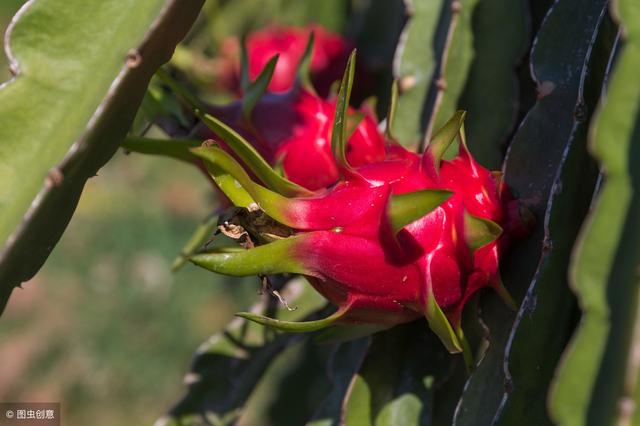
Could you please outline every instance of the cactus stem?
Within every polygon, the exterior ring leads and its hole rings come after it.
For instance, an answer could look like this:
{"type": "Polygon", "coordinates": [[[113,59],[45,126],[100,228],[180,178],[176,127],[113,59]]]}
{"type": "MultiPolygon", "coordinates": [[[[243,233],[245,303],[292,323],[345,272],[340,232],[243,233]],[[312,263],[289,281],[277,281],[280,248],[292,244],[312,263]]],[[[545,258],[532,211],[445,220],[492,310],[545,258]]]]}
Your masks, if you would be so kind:
{"type": "Polygon", "coordinates": [[[451,3],[452,13],[448,28],[445,42],[439,64],[439,68],[436,75],[434,77],[434,83],[437,89],[430,120],[428,120],[428,125],[419,150],[423,150],[430,140],[433,129],[434,122],[443,100],[444,92],[446,88],[446,83],[443,87],[438,85],[438,81],[442,79],[445,74],[446,67],[448,60],[449,53],[459,18],[460,12],[462,8],[460,2],[457,0],[451,3]]]}

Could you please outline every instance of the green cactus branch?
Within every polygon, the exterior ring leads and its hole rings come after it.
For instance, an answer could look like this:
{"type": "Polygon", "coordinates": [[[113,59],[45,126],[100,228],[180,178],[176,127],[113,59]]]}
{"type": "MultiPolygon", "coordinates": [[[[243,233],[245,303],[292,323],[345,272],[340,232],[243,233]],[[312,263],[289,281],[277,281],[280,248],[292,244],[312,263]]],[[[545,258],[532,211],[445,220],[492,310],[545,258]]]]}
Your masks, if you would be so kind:
{"type": "Polygon", "coordinates": [[[102,1],[67,1],[62,14],[59,2],[47,0],[28,1],[14,19],[7,34],[6,45],[14,78],[0,86],[0,212],[0,312],[14,288],[35,275],[56,245],[72,216],[85,184],[111,158],[126,135],[154,71],[170,58],[173,49],[192,25],[202,5],[203,0],[174,1],[148,0],[122,2],[102,1]]]}
{"type": "MultiPolygon", "coordinates": [[[[551,250],[559,256],[570,248],[553,245],[549,239],[543,247],[544,229],[539,225],[533,235],[516,249],[508,264],[503,265],[504,284],[518,300],[525,299],[516,317],[505,310],[499,310],[497,301],[485,306],[484,319],[490,329],[489,350],[466,386],[457,412],[456,421],[459,425],[500,422],[506,425],[519,415],[529,416],[540,424],[548,423],[546,411],[546,392],[554,363],[561,353],[567,335],[538,332],[551,326],[571,330],[571,299],[556,288],[564,286],[562,270],[553,272],[553,268],[562,268],[562,262],[554,263],[548,256],[551,250]],[[560,325],[554,321],[553,309],[560,309],[560,325]],[[543,375],[531,367],[541,363],[546,369],[543,375]],[[541,295],[550,291],[554,295],[543,300],[541,295]],[[542,254],[549,262],[539,261],[542,254]]],[[[577,15],[574,1],[558,0],[548,14],[537,36],[531,56],[533,77],[538,85],[538,100],[523,121],[510,146],[505,169],[505,180],[541,221],[554,211],[562,212],[563,207],[554,206],[563,199],[551,198],[554,192],[562,183],[563,170],[575,175],[576,168],[567,169],[567,156],[572,146],[584,150],[584,137],[588,116],[573,114],[584,107],[583,92],[594,44],[601,28],[606,2],[582,1],[577,15]],[[544,127],[550,115],[555,117],[556,127],[544,127]],[[574,33],[589,34],[577,44],[574,33]],[[574,71],[583,76],[582,80],[574,77],[574,71]],[[569,23],[566,18],[569,13],[572,17],[569,23]]],[[[593,191],[593,175],[583,183],[587,196],[593,191]]],[[[570,198],[572,209],[582,205],[582,215],[587,207],[570,198]]],[[[585,173],[589,170],[582,159],[581,166],[573,165],[585,173]]],[[[572,197],[571,192],[562,196],[572,197]]]]}
{"type": "Polygon", "coordinates": [[[473,60],[467,75],[465,86],[458,102],[458,107],[468,112],[465,127],[470,150],[479,163],[491,169],[499,169],[502,164],[508,138],[516,123],[520,97],[520,86],[516,71],[529,49],[531,25],[529,19],[528,2],[521,0],[481,0],[475,7],[472,20],[473,36],[473,60]]]}
{"type": "Polygon", "coordinates": [[[592,151],[603,167],[605,175],[604,183],[589,219],[580,237],[570,269],[571,283],[584,313],[578,329],[561,364],[550,402],[553,419],[561,425],[583,424],[588,420],[597,423],[637,424],[640,415],[637,410],[626,409],[629,403],[638,404],[638,372],[636,356],[638,344],[637,329],[640,318],[638,314],[638,280],[640,228],[640,202],[637,191],[640,186],[638,167],[640,136],[638,125],[640,117],[640,87],[637,83],[637,71],[640,66],[640,8],[637,2],[621,0],[616,3],[615,15],[619,18],[626,40],[614,69],[606,99],[601,106],[592,130],[592,151]]]}
{"type": "Polygon", "coordinates": [[[504,425],[526,415],[540,423],[548,423],[547,397],[539,397],[547,394],[556,367],[576,320],[577,310],[574,299],[570,293],[567,277],[569,260],[573,246],[585,216],[589,210],[598,174],[598,168],[586,149],[587,132],[592,112],[596,108],[604,82],[605,73],[617,30],[603,10],[597,32],[593,34],[585,66],[581,70],[580,85],[575,111],[586,108],[584,116],[576,116],[572,138],[568,145],[562,170],[553,185],[544,222],[545,241],[551,241],[551,246],[544,250],[533,281],[523,302],[524,306],[532,306],[537,300],[542,301],[536,309],[522,309],[516,319],[506,349],[506,375],[513,384],[513,391],[503,400],[501,418],[504,425]],[[539,333],[540,329],[555,328],[555,333],[539,333]],[[530,367],[533,363],[540,366],[534,373],[530,367]]]}
{"type": "Polygon", "coordinates": [[[410,19],[401,37],[401,43],[396,53],[394,68],[395,78],[399,81],[398,118],[390,130],[403,145],[410,146],[419,146],[422,150],[431,138],[433,130],[442,127],[457,108],[459,99],[463,91],[473,57],[472,17],[478,0],[461,0],[434,2],[423,0],[407,1],[410,19]],[[425,31],[424,28],[431,28],[432,32],[425,31]]]}
{"type": "Polygon", "coordinates": [[[413,0],[407,2],[409,20],[401,36],[394,61],[394,76],[398,81],[400,94],[397,106],[396,118],[391,131],[400,143],[406,146],[417,146],[423,136],[422,119],[422,111],[427,99],[430,88],[437,74],[437,59],[435,50],[436,36],[436,29],[439,21],[439,17],[449,5],[447,0],[432,1],[426,0],[413,0]]]}
{"type": "MultiPolygon", "coordinates": [[[[427,116],[428,121],[426,126],[422,145],[429,141],[433,130],[441,127],[458,108],[459,100],[464,88],[473,58],[473,43],[472,18],[476,7],[480,0],[453,0],[451,4],[451,16],[445,41],[440,53],[438,74],[431,90],[434,94],[429,96],[433,101],[427,116]]],[[[457,144],[454,144],[450,152],[457,153],[457,144]]]]}

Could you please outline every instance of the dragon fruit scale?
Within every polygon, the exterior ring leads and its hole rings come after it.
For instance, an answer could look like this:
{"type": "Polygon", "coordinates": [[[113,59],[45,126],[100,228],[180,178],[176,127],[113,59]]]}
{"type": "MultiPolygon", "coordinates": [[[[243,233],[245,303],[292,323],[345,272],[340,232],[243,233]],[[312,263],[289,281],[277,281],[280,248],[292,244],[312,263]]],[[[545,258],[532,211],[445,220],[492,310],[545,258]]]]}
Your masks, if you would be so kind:
{"type": "MultiPolygon", "coordinates": [[[[499,173],[492,173],[478,164],[467,150],[462,129],[464,113],[460,111],[436,134],[423,154],[413,153],[392,142],[388,144],[384,158],[357,166],[347,161],[347,123],[349,96],[354,74],[354,57],[352,53],[340,88],[333,125],[331,145],[340,179],[333,186],[311,191],[277,179],[278,174],[258,159],[256,152],[241,148],[250,144],[222,122],[210,118],[205,121],[219,137],[232,147],[244,166],[218,145],[195,148],[192,153],[203,160],[215,181],[236,205],[249,212],[246,226],[258,244],[243,250],[218,250],[191,256],[192,263],[219,273],[238,276],[295,273],[305,275],[313,287],[339,309],[334,314],[322,320],[298,323],[286,322],[247,313],[237,314],[257,322],[287,331],[312,331],[337,323],[368,323],[390,326],[423,317],[451,352],[461,352],[464,345],[460,322],[461,312],[469,297],[481,288],[491,287],[510,302],[499,276],[499,258],[509,241],[519,233],[513,230],[526,228],[516,202],[502,183],[499,173]],[[459,154],[451,160],[443,160],[443,154],[458,136],[461,140],[459,154]],[[247,172],[251,170],[261,183],[247,172]]],[[[315,161],[310,152],[306,164],[315,161]]]]}

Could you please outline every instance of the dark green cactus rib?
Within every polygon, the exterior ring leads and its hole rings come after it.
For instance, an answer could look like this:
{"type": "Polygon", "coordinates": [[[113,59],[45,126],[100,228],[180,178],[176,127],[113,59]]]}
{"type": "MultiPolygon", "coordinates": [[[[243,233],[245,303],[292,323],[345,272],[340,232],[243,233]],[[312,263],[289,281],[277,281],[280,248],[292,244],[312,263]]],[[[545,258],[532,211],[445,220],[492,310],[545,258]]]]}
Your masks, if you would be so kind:
{"type": "Polygon", "coordinates": [[[506,350],[506,375],[513,385],[513,392],[505,395],[500,416],[502,424],[508,425],[525,415],[537,424],[549,423],[547,404],[549,387],[560,356],[566,345],[576,319],[577,309],[567,279],[571,251],[585,216],[589,210],[598,174],[598,168],[586,149],[587,132],[592,112],[596,107],[607,66],[607,57],[611,52],[617,30],[605,15],[590,55],[590,66],[582,70],[580,95],[575,108],[586,107],[585,115],[576,121],[573,139],[566,152],[566,159],[561,173],[554,184],[545,219],[545,241],[550,242],[541,259],[533,283],[524,299],[523,305],[528,307],[518,313],[506,350]],[[554,333],[544,333],[540,331],[552,329],[554,333]]]}
{"type": "Polygon", "coordinates": [[[640,220],[640,88],[636,77],[640,66],[640,4],[633,0],[619,0],[616,11],[626,39],[612,74],[608,93],[598,113],[593,130],[592,150],[604,170],[604,183],[587,224],[581,234],[570,269],[571,285],[578,298],[583,314],[578,330],[574,335],[558,371],[550,402],[552,418],[560,425],[595,424],[638,424],[640,417],[638,409],[638,374],[637,353],[640,342],[638,334],[639,314],[640,220]]]}
{"type": "MultiPolygon", "coordinates": [[[[538,101],[528,113],[511,143],[505,170],[505,182],[531,210],[540,222],[533,234],[515,247],[507,262],[502,265],[505,286],[514,294],[517,300],[521,300],[535,275],[541,253],[550,250],[553,246],[541,246],[544,237],[542,221],[545,217],[554,186],[565,167],[568,150],[575,142],[578,129],[586,127],[581,82],[580,77],[588,66],[595,33],[599,30],[606,4],[604,0],[582,0],[578,2],[567,0],[558,0],[546,18],[537,36],[531,56],[533,77],[539,89],[538,101]]],[[[490,330],[489,349],[468,382],[457,410],[455,421],[457,425],[491,424],[500,420],[498,414],[501,406],[516,386],[527,378],[520,368],[511,372],[510,381],[507,375],[510,367],[505,365],[505,349],[515,317],[513,313],[500,306],[500,301],[493,297],[483,307],[484,319],[490,330]]],[[[531,371],[538,371],[540,359],[557,359],[560,350],[554,333],[542,333],[538,327],[536,338],[529,343],[537,348],[523,352],[521,362],[531,371]]],[[[550,327],[546,322],[545,309],[553,310],[557,301],[536,298],[535,279],[519,316],[535,317],[543,329],[569,327],[566,323],[561,326],[552,322],[550,327]]],[[[530,403],[526,416],[543,413],[537,417],[545,425],[545,391],[543,388],[530,403]]]]}
{"type": "Polygon", "coordinates": [[[466,85],[457,106],[469,112],[465,125],[470,150],[477,161],[491,170],[500,169],[503,159],[503,147],[511,130],[515,125],[518,106],[519,90],[515,69],[526,52],[529,42],[528,3],[524,0],[481,0],[473,11],[473,61],[467,75],[466,85]]]}
{"type": "Polygon", "coordinates": [[[449,7],[446,0],[433,1],[429,0],[412,0],[404,2],[408,8],[409,20],[401,36],[394,63],[394,74],[399,83],[400,93],[398,100],[396,118],[391,131],[400,143],[406,146],[417,146],[423,134],[422,111],[427,99],[430,88],[437,73],[437,57],[434,49],[439,18],[445,8],[449,7]]]}

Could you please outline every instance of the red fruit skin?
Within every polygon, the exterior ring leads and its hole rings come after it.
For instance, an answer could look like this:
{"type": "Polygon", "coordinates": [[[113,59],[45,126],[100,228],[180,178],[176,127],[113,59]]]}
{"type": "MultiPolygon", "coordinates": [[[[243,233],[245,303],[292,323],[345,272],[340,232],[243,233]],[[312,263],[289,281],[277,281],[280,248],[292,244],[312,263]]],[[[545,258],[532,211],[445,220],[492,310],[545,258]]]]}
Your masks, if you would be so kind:
{"type": "MultiPolygon", "coordinates": [[[[242,103],[237,101],[225,106],[211,106],[209,112],[214,116],[232,127],[250,142],[270,164],[281,164],[288,179],[310,190],[319,190],[334,184],[340,176],[331,149],[332,124],[336,106],[335,100],[327,101],[303,89],[299,89],[282,94],[265,93],[255,107],[249,124],[242,118],[242,103]]],[[[377,129],[377,123],[372,116],[366,113],[348,140],[346,160],[354,167],[383,160],[385,156],[385,140],[377,129]]],[[[195,136],[204,139],[213,139],[224,145],[211,131],[200,124],[195,131],[195,136]]]]}
{"type": "Polygon", "coordinates": [[[463,147],[455,159],[443,161],[435,174],[432,159],[409,152],[398,146],[391,146],[385,160],[358,167],[360,178],[348,177],[319,196],[309,200],[298,199],[289,206],[300,237],[291,254],[309,271],[311,284],[332,303],[347,310],[346,321],[369,322],[391,325],[412,320],[424,315],[430,293],[454,326],[458,326],[463,306],[471,295],[481,288],[499,285],[499,257],[511,236],[508,232],[520,219],[509,206],[513,201],[504,188],[500,187],[491,173],[477,163],[463,147]],[[394,236],[388,223],[387,208],[389,197],[422,189],[444,189],[454,192],[444,203],[420,219],[406,226],[394,236]],[[498,239],[472,252],[465,241],[465,213],[495,221],[506,230],[498,239]]]}
{"type": "MultiPolygon", "coordinates": [[[[269,92],[282,93],[287,92],[293,87],[298,67],[304,54],[310,33],[314,32],[314,49],[310,65],[311,80],[318,94],[323,97],[327,97],[332,83],[341,78],[350,53],[354,47],[352,43],[338,34],[330,32],[315,23],[303,28],[279,26],[272,26],[250,33],[246,39],[246,46],[249,59],[249,76],[252,81],[260,74],[266,64],[274,55],[279,54],[279,59],[274,72],[273,77],[268,87],[269,92]]],[[[239,92],[240,56],[239,42],[234,38],[224,41],[222,47],[222,58],[220,83],[230,91],[239,92]]]]}

